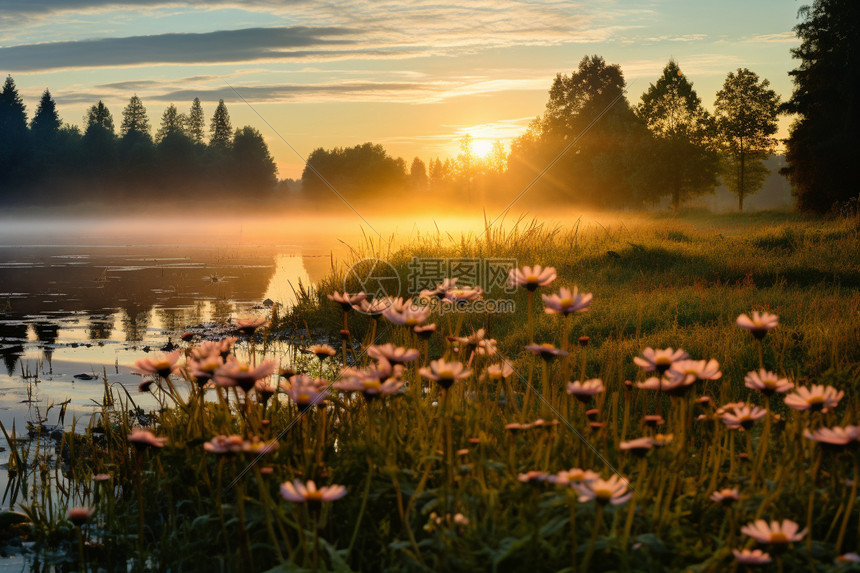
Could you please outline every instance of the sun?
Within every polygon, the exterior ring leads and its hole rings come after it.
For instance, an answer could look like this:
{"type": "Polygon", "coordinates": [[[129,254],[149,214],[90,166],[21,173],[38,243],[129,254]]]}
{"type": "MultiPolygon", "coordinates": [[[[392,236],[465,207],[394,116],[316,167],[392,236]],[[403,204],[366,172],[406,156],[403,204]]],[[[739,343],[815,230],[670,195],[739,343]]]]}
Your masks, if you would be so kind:
{"type": "Polygon", "coordinates": [[[476,139],[473,143],[472,148],[474,155],[479,158],[486,158],[491,152],[493,148],[493,142],[489,140],[483,139],[476,139]]]}

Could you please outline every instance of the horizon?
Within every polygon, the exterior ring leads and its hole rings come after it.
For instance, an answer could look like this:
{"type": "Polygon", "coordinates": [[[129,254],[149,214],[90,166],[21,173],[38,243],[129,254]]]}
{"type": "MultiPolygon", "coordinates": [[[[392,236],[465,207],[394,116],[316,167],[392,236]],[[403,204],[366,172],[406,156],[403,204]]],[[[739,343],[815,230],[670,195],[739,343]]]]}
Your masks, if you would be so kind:
{"type": "MultiPolygon", "coordinates": [[[[31,118],[43,90],[50,88],[63,122],[79,126],[86,109],[101,98],[117,118],[131,95],[141,96],[154,129],[170,102],[184,112],[195,96],[201,99],[208,124],[219,97],[227,104],[234,128],[249,124],[261,131],[277,165],[279,179],[300,179],[304,163],[289,147],[293,146],[304,159],[316,148],[349,147],[369,141],[383,145],[393,157],[430,159],[456,156],[460,138],[471,134],[478,152],[500,139],[508,151],[512,140],[524,132],[530,120],[543,113],[550,84],[557,73],[570,73],[584,54],[598,54],[622,68],[627,84],[627,99],[633,106],[671,58],[678,62],[707,109],[712,110],[715,95],[729,71],[746,66],[768,81],[784,102],[792,93],[788,71],[796,66],[788,50],[799,43],[792,31],[801,3],[768,2],[752,5],[736,2],[714,7],[706,4],[602,2],[597,6],[550,2],[537,5],[482,3],[476,6],[387,4],[384,10],[349,3],[334,12],[313,3],[298,2],[286,8],[265,0],[242,6],[224,1],[202,10],[189,2],[126,3],[94,0],[82,0],[74,4],[46,2],[9,6],[0,20],[6,43],[0,47],[0,71],[13,75],[31,118]]],[[[786,138],[790,117],[780,116],[777,138],[786,138]]]]}

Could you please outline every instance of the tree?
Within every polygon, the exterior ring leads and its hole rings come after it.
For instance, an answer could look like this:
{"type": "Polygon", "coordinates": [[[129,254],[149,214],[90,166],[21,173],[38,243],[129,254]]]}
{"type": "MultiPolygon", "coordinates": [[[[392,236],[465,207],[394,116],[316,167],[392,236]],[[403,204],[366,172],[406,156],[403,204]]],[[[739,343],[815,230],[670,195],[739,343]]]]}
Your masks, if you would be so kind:
{"type": "Polygon", "coordinates": [[[160,142],[168,137],[178,135],[186,135],[186,125],[187,121],[185,115],[179,114],[175,104],[170,104],[165,110],[162,116],[161,125],[155,137],[156,142],[160,142]]]}
{"type": "Polygon", "coordinates": [[[205,122],[204,115],[200,99],[195,97],[192,103],[187,122],[187,130],[188,134],[195,143],[203,143],[205,122]]]}
{"type": "Polygon", "coordinates": [[[100,128],[112,134],[114,133],[114,123],[112,115],[107,107],[100,101],[92,106],[88,111],[84,118],[87,133],[94,128],[100,128]]]}
{"type": "Polygon", "coordinates": [[[457,157],[457,169],[459,178],[467,184],[473,176],[475,157],[472,143],[473,141],[471,135],[467,133],[459,140],[460,151],[457,157]]]}
{"type": "Polygon", "coordinates": [[[210,147],[225,149],[230,147],[233,137],[232,128],[228,111],[223,99],[220,99],[212,118],[210,125],[210,147]]]}
{"type": "Polygon", "coordinates": [[[31,122],[31,130],[39,139],[44,140],[56,135],[60,128],[62,123],[57,112],[56,104],[47,88],[42,96],[39,104],[31,122]]]}
{"type": "Polygon", "coordinates": [[[426,165],[420,158],[415,157],[410,168],[410,181],[412,189],[418,191],[425,191],[428,186],[428,177],[426,165]]]}
{"type": "Polygon", "coordinates": [[[858,196],[856,139],[860,126],[860,62],[856,54],[860,43],[860,4],[854,0],[814,0],[811,6],[804,6],[798,13],[802,20],[794,29],[802,44],[792,51],[792,56],[800,61],[798,67],[789,73],[793,80],[794,92],[782,111],[797,115],[786,143],[787,167],[780,172],[789,176],[799,208],[805,211],[826,212],[834,206],[858,196]]]}
{"type": "Polygon", "coordinates": [[[27,126],[26,108],[19,94],[14,81],[11,76],[7,76],[0,94],[0,190],[6,188],[10,193],[6,193],[6,199],[11,199],[11,192],[19,193],[19,184],[26,175],[27,171],[27,164],[30,157],[30,144],[27,126]]]}
{"type": "Polygon", "coordinates": [[[752,186],[748,174],[747,163],[760,162],[774,151],[776,140],[773,136],[777,130],[777,116],[779,112],[779,96],[769,88],[769,81],[765,79],[760,81],[758,75],[745,68],[739,68],[736,72],[728,74],[722,88],[717,94],[715,106],[717,134],[723,146],[731,157],[735,166],[732,175],[737,180],[732,187],[738,195],[739,203],[739,211],[743,212],[743,201],[745,196],[761,188],[752,186]]]}
{"type": "Polygon", "coordinates": [[[302,186],[305,191],[326,196],[333,195],[328,185],[334,187],[338,192],[351,195],[381,196],[384,191],[401,190],[407,181],[404,160],[389,156],[382,145],[369,142],[349,148],[335,148],[329,151],[322,148],[314,150],[310,155],[302,175],[302,186]]]}
{"type": "Polygon", "coordinates": [[[708,134],[712,123],[693,87],[674,60],[670,60],[664,69],[661,77],[644,92],[635,112],[647,127],[653,139],[650,149],[650,160],[643,168],[643,173],[649,180],[645,185],[648,195],[655,198],[664,194],[668,188],[676,214],[683,198],[715,190],[718,162],[717,156],[709,144],[708,134]]]}
{"type": "Polygon", "coordinates": [[[272,189],[277,181],[277,170],[266,143],[261,133],[252,127],[246,126],[236,130],[233,140],[231,150],[233,179],[238,188],[245,190],[265,191],[272,189]]]}
{"type": "Polygon", "coordinates": [[[619,65],[608,65],[601,56],[584,56],[576,70],[569,75],[558,74],[553,82],[543,116],[532,122],[527,133],[513,143],[508,169],[518,187],[530,187],[534,181],[547,200],[571,199],[603,206],[627,205],[633,198],[633,187],[630,179],[631,163],[635,157],[644,128],[636,117],[625,97],[625,82],[619,65]]]}
{"type": "Polygon", "coordinates": [[[147,114],[141,100],[137,95],[133,95],[130,99],[129,103],[122,113],[122,121],[120,129],[121,137],[126,138],[144,136],[148,139],[150,135],[151,128],[147,114]]]}
{"type": "Polygon", "coordinates": [[[488,167],[491,172],[497,175],[502,175],[505,171],[507,167],[507,154],[504,145],[501,140],[496,140],[494,143],[488,158],[488,167]]]}

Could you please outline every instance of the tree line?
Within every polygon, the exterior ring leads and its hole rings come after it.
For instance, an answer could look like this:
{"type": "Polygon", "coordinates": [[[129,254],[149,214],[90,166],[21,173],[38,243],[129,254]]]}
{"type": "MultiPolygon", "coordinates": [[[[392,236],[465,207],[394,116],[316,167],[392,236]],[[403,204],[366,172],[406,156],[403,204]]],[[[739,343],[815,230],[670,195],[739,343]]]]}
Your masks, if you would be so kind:
{"type": "Polygon", "coordinates": [[[29,204],[48,205],[77,202],[96,201],[217,198],[265,199],[271,195],[277,182],[275,164],[261,133],[249,125],[234,130],[224,100],[220,100],[207,127],[200,99],[195,97],[187,113],[181,113],[173,103],[165,109],[154,135],[147,111],[139,97],[134,94],[120,114],[118,130],[112,113],[102,101],[90,106],[83,119],[83,128],[62,122],[56,102],[46,88],[30,121],[12,76],[7,76],[0,93],[0,197],[4,205],[29,204]]]}

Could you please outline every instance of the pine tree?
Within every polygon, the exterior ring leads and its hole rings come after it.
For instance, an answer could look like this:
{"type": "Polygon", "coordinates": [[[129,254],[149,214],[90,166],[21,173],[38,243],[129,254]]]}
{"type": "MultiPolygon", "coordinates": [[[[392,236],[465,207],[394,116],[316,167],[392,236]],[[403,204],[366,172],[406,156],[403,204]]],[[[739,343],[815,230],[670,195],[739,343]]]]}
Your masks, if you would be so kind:
{"type": "Polygon", "coordinates": [[[186,127],[188,135],[197,143],[203,143],[205,123],[203,110],[199,98],[195,98],[192,103],[186,127]]]}
{"type": "Polygon", "coordinates": [[[0,93],[0,199],[16,201],[20,190],[19,183],[26,178],[31,157],[30,135],[27,128],[26,108],[19,94],[14,80],[8,75],[0,93]]]}
{"type": "Polygon", "coordinates": [[[31,122],[31,129],[34,134],[41,139],[45,139],[54,135],[59,131],[62,123],[57,112],[56,104],[47,88],[42,96],[38,107],[31,122]]]}
{"type": "Polygon", "coordinates": [[[224,149],[229,148],[232,142],[233,134],[229,114],[223,99],[221,99],[213,115],[210,125],[210,139],[209,146],[224,149]]]}
{"type": "Polygon", "coordinates": [[[860,126],[860,61],[857,55],[860,44],[860,3],[855,0],[814,0],[811,6],[803,6],[798,14],[802,20],[794,29],[802,43],[790,52],[798,61],[798,67],[789,73],[794,83],[794,91],[783,111],[797,115],[786,144],[787,167],[780,171],[789,176],[800,209],[823,213],[840,204],[858,196],[856,139],[860,126]]]}
{"type": "Polygon", "coordinates": [[[155,138],[156,142],[161,142],[166,138],[173,135],[185,135],[187,119],[183,114],[180,114],[174,104],[170,104],[165,110],[162,116],[161,124],[155,138]]]}
{"type": "Polygon", "coordinates": [[[89,133],[94,128],[100,128],[111,134],[114,134],[114,123],[112,115],[107,107],[100,101],[92,106],[88,111],[84,118],[86,126],[86,132],[89,133]]]}
{"type": "Polygon", "coordinates": [[[123,117],[120,129],[120,133],[122,137],[139,136],[144,136],[149,137],[151,127],[144,107],[141,100],[137,95],[133,95],[130,99],[129,103],[123,111],[122,116],[123,117]]]}
{"type": "Polygon", "coordinates": [[[13,78],[9,75],[6,79],[0,94],[0,133],[5,137],[16,137],[25,132],[27,127],[26,108],[19,94],[13,78]]]}

